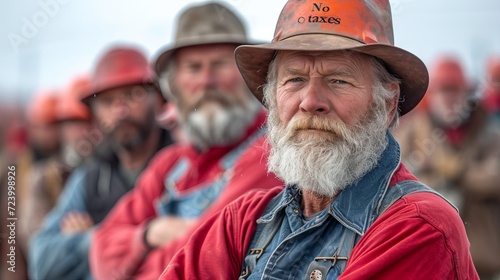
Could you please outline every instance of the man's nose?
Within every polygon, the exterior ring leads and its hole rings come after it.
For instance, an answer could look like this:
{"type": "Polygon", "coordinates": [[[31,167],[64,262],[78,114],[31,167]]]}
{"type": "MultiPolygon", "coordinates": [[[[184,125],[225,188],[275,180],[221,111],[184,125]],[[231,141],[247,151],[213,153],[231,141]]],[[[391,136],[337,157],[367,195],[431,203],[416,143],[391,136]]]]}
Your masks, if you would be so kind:
{"type": "Polygon", "coordinates": [[[216,77],[214,69],[211,67],[204,67],[200,75],[200,86],[204,89],[215,88],[216,84],[216,77]]]}
{"type": "Polygon", "coordinates": [[[327,96],[329,94],[328,90],[324,84],[323,86],[321,81],[317,81],[311,80],[309,84],[305,90],[306,90],[300,104],[300,111],[305,112],[312,114],[328,114],[331,110],[331,103],[327,96]]]}
{"type": "Polygon", "coordinates": [[[111,110],[113,114],[116,119],[123,119],[127,117],[127,116],[130,112],[130,108],[129,104],[126,99],[127,98],[121,97],[117,98],[113,101],[111,110]]]}

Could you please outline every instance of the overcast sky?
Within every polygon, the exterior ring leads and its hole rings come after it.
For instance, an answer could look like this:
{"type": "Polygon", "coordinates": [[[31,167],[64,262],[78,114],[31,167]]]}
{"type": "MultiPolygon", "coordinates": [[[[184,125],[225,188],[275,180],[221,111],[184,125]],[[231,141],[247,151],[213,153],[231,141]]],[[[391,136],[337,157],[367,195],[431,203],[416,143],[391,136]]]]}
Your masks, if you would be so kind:
{"type": "MultiPolygon", "coordinates": [[[[35,1],[21,0],[16,1],[1,0],[0,8],[0,102],[16,102],[22,105],[28,97],[39,89],[54,88],[61,88],[76,75],[90,71],[97,56],[110,44],[117,42],[133,43],[142,47],[152,59],[160,48],[172,42],[174,23],[178,11],[188,4],[207,1],[138,0],[39,0],[35,1]]],[[[481,76],[487,57],[493,53],[500,54],[500,0],[391,0],[393,13],[396,45],[412,52],[418,56],[429,66],[438,55],[445,53],[454,53],[462,59],[471,78],[481,76]]],[[[271,41],[278,16],[286,0],[227,0],[222,2],[227,3],[243,17],[249,31],[250,37],[257,40],[271,41]]]]}

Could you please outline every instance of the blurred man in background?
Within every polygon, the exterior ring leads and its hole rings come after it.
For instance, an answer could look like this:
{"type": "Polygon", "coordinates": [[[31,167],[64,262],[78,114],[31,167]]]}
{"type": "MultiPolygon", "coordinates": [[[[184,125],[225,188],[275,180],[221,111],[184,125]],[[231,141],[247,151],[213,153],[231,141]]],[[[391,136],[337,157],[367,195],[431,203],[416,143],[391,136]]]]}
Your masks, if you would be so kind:
{"type": "Polygon", "coordinates": [[[457,206],[461,208],[463,197],[462,189],[457,184],[463,174],[466,155],[471,153],[464,150],[472,148],[473,143],[477,141],[487,117],[486,112],[477,106],[477,100],[473,99],[473,90],[465,75],[462,64],[454,57],[446,56],[436,60],[430,73],[430,83],[426,98],[426,107],[406,121],[405,125],[399,127],[395,133],[401,144],[403,160],[416,176],[425,183],[440,192],[457,206]]]}
{"type": "Polygon", "coordinates": [[[23,206],[20,210],[20,215],[24,218],[19,221],[19,231],[23,237],[29,240],[34,232],[37,231],[47,213],[55,206],[57,199],[63,188],[69,175],[83,160],[91,155],[94,148],[94,144],[90,143],[88,137],[91,131],[90,112],[87,106],[81,102],[81,98],[90,91],[90,82],[87,77],[78,77],[71,82],[65,89],[61,91],[57,108],[57,121],[61,143],[61,148],[59,154],[48,159],[46,164],[34,169],[30,181],[26,195],[23,201],[23,206]]]}
{"type": "MultiPolygon", "coordinates": [[[[15,206],[15,208],[20,210],[16,213],[18,217],[22,217],[23,209],[28,206],[27,199],[29,195],[31,182],[34,170],[44,168],[51,159],[59,156],[60,140],[59,130],[57,122],[57,108],[59,100],[59,92],[55,90],[41,90],[34,95],[26,109],[26,136],[27,146],[22,146],[10,156],[9,163],[15,166],[15,188],[16,198],[15,205],[7,205],[7,199],[2,199],[2,209],[7,210],[9,206],[15,206]]],[[[7,244],[7,237],[1,241],[2,253],[1,275],[6,277],[6,279],[27,279],[26,262],[25,257],[28,244],[27,243],[29,234],[23,229],[21,224],[23,220],[19,218],[16,229],[19,234],[16,237],[16,244],[7,244]],[[4,259],[6,255],[10,253],[9,249],[11,245],[15,245],[16,261],[16,273],[12,273],[4,266],[8,264],[4,259]]],[[[15,137],[24,138],[20,127],[16,127],[15,137]]],[[[2,228],[1,231],[4,236],[9,236],[8,228],[2,228]]],[[[1,178],[7,187],[7,177],[1,178]]],[[[23,140],[17,139],[17,141],[22,142],[23,140]]]]}
{"type": "Polygon", "coordinates": [[[406,121],[405,125],[399,127],[396,134],[401,143],[403,160],[412,171],[424,182],[441,193],[459,207],[461,217],[465,224],[470,243],[473,260],[481,279],[490,279],[500,272],[500,201],[500,127],[491,123],[489,113],[483,107],[483,103],[472,95],[473,91],[465,76],[462,64],[454,57],[442,57],[436,61],[430,76],[430,85],[427,95],[427,108],[406,121]]]}
{"type": "Polygon", "coordinates": [[[60,141],[59,128],[57,122],[57,109],[60,96],[60,92],[48,90],[50,91],[42,91],[35,95],[27,109],[26,115],[27,113],[28,142],[30,149],[30,157],[34,163],[40,163],[52,156],[57,155],[60,151],[60,141]]]}
{"type": "Polygon", "coordinates": [[[90,137],[96,142],[101,142],[95,156],[87,163],[73,171],[56,206],[46,219],[40,231],[31,239],[29,261],[30,275],[33,279],[91,279],[88,263],[88,253],[91,236],[95,229],[120,198],[134,187],[136,179],[156,152],[172,142],[168,132],[159,128],[154,120],[164,101],[154,81],[154,75],[145,56],[135,47],[117,46],[108,50],[99,60],[91,76],[91,90],[83,99],[91,111],[93,120],[100,131],[93,132],[90,137]]]}
{"type": "Polygon", "coordinates": [[[471,251],[475,264],[482,279],[500,279],[500,171],[500,57],[491,57],[488,61],[482,104],[488,114],[488,120],[481,129],[480,135],[473,153],[467,163],[468,169],[463,176],[464,196],[464,205],[461,214],[467,225],[467,231],[471,244],[471,251]]]}
{"type": "Polygon", "coordinates": [[[187,138],[187,142],[170,147],[159,153],[145,171],[134,190],[120,201],[108,218],[96,232],[91,248],[91,266],[93,274],[99,279],[157,279],[174,254],[184,245],[192,233],[203,221],[247,191],[256,188],[266,189],[282,184],[273,174],[267,174],[265,166],[266,156],[263,151],[265,139],[263,126],[266,116],[260,103],[253,98],[236,67],[233,53],[237,46],[248,42],[245,29],[240,19],[227,8],[219,4],[211,3],[186,9],[179,17],[175,43],[160,54],[155,65],[163,91],[176,105],[181,126],[187,138]]]}
{"type": "Polygon", "coordinates": [[[492,114],[497,115],[497,117],[500,117],[500,56],[492,56],[488,61],[486,71],[486,77],[484,82],[483,103],[486,110],[492,114]]]}

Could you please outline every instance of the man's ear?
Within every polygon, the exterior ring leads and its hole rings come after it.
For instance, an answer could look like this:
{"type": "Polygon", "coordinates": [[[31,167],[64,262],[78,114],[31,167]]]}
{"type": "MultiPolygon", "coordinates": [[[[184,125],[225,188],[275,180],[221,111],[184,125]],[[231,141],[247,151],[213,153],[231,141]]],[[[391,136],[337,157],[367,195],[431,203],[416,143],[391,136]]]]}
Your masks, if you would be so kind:
{"type": "Polygon", "coordinates": [[[387,128],[388,127],[392,124],[394,119],[396,116],[399,105],[400,93],[400,85],[397,83],[391,83],[388,88],[389,91],[396,92],[396,93],[395,97],[386,101],[389,115],[389,120],[387,124],[387,128]]]}
{"type": "Polygon", "coordinates": [[[178,114],[177,109],[173,103],[169,102],[165,102],[162,106],[156,117],[156,119],[159,125],[164,128],[168,130],[171,130],[175,128],[178,124],[178,114]]]}

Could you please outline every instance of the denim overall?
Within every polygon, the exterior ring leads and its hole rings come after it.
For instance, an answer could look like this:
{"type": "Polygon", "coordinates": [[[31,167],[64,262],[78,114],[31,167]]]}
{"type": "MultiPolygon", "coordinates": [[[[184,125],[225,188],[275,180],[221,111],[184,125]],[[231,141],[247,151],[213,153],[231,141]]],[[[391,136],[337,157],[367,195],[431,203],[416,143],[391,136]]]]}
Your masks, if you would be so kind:
{"type": "Polygon", "coordinates": [[[164,192],[157,204],[157,211],[158,215],[173,215],[184,218],[197,218],[217,199],[226,186],[233,174],[233,167],[243,153],[258,139],[267,131],[264,129],[260,129],[255,132],[245,141],[227,154],[219,160],[222,170],[221,174],[200,186],[192,186],[192,191],[182,195],[177,191],[176,184],[187,172],[190,172],[190,164],[187,158],[180,158],[172,168],[165,178],[164,184],[165,188],[164,192]]]}
{"type": "Polygon", "coordinates": [[[442,197],[438,193],[426,186],[416,181],[402,181],[388,188],[389,182],[400,163],[400,154],[399,145],[388,132],[388,145],[382,154],[377,166],[368,173],[358,182],[349,186],[339,194],[329,207],[321,212],[312,220],[305,222],[302,218],[300,212],[300,191],[294,186],[288,186],[268,204],[262,217],[257,220],[257,228],[254,234],[244,261],[241,274],[239,279],[311,279],[315,280],[330,279],[337,279],[344,270],[353,248],[375,220],[396,201],[406,195],[417,192],[430,192],[442,197]]]}

